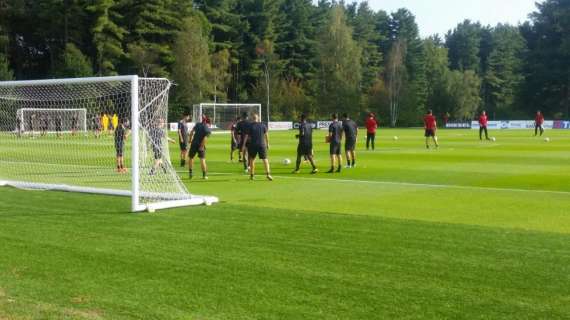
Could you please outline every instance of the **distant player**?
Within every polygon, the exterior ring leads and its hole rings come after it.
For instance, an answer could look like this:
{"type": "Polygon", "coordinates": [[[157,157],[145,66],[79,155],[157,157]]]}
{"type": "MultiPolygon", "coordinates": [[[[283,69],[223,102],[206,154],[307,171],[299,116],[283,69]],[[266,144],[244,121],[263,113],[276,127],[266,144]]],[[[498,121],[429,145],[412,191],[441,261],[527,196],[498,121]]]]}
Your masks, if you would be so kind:
{"type": "Polygon", "coordinates": [[[367,135],[366,149],[370,151],[370,148],[375,151],[375,139],[378,126],[378,122],[376,118],[374,113],[369,113],[368,117],[366,121],[367,135]]]}
{"type": "Polygon", "coordinates": [[[167,170],[163,163],[163,159],[164,153],[162,144],[165,137],[169,142],[174,143],[175,141],[167,137],[165,133],[165,122],[163,118],[157,119],[149,130],[149,134],[151,146],[153,153],[154,159],[154,163],[149,175],[155,175],[158,168],[161,168],[164,173],[167,173],[167,170]]]}
{"type": "Polygon", "coordinates": [[[488,118],[486,112],[487,111],[482,111],[482,112],[479,118],[479,124],[480,128],[479,131],[479,135],[481,142],[483,139],[483,131],[485,134],[486,140],[490,140],[489,136],[488,135],[488,128],[487,130],[488,122],[488,118]]]}
{"type": "Polygon", "coordinates": [[[40,120],[40,131],[41,136],[45,136],[49,128],[49,119],[47,115],[43,115],[40,120]]]}
{"type": "Polygon", "coordinates": [[[233,162],[234,158],[234,153],[237,149],[238,152],[238,157],[240,162],[242,160],[239,148],[239,136],[237,133],[237,124],[240,120],[238,116],[231,124],[230,129],[230,139],[231,137],[230,146],[230,161],[233,162]]]}
{"type": "Polygon", "coordinates": [[[58,117],[57,115],[54,121],[55,123],[55,129],[57,138],[61,138],[62,136],[63,119],[62,118],[59,114],[58,117]]]}
{"type": "Polygon", "coordinates": [[[311,174],[316,174],[318,171],[314,162],[313,153],[313,148],[312,133],[313,129],[310,123],[307,123],[306,115],[304,114],[300,117],[299,133],[296,137],[299,139],[297,150],[297,154],[296,165],[295,169],[293,173],[299,173],[300,171],[301,158],[303,157],[311,163],[312,169],[311,174]]]}
{"type": "Polygon", "coordinates": [[[188,155],[188,144],[189,140],[188,125],[188,121],[190,120],[190,116],[188,114],[184,114],[182,118],[178,123],[178,134],[180,150],[180,166],[185,167],[187,155],[188,155]]]}
{"type": "Polygon", "coordinates": [[[341,150],[341,146],[343,130],[342,124],[338,120],[338,116],[336,113],[331,116],[332,122],[329,126],[329,133],[327,137],[327,141],[330,145],[330,155],[331,165],[330,170],[326,173],[331,173],[335,172],[335,166],[337,166],[336,172],[339,173],[341,172],[342,160],[341,150]]]}
{"type": "Polygon", "coordinates": [[[117,114],[118,113],[114,113],[111,119],[112,126],[112,130],[115,130],[117,128],[119,120],[119,118],[117,114]]]}
{"type": "Polygon", "coordinates": [[[128,171],[124,164],[124,148],[125,142],[129,134],[127,127],[126,121],[124,120],[117,124],[118,125],[114,132],[114,136],[116,153],[117,173],[124,173],[128,171]]]}
{"type": "Polygon", "coordinates": [[[17,116],[16,121],[16,133],[18,138],[20,138],[22,133],[22,120],[20,116],[17,116]]]}
{"type": "Polygon", "coordinates": [[[270,166],[267,157],[267,151],[269,147],[269,143],[267,131],[267,127],[262,123],[260,122],[260,118],[258,114],[253,114],[253,121],[246,126],[246,133],[242,145],[244,150],[247,146],[248,151],[247,152],[250,168],[250,180],[254,180],[255,174],[255,160],[257,156],[262,160],[265,169],[266,177],[269,181],[274,181],[270,173],[270,166]]]}
{"type": "Polygon", "coordinates": [[[535,136],[539,135],[538,134],[538,131],[540,131],[540,136],[542,136],[544,132],[544,122],[545,120],[543,115],[540,110],[538,111],[537,112],[535,118],[535,136]]]}
{"type": "Polygon", "coordinates": [[[430,138],[434,141],[436,149],[437,148],[439,147],[437,135],[437,122],[435,117],[433,114],[432,110],[429,110],[427,114],[424,117],[424,124],[426,143],[426,148],[429,149],[430,147],[429,142],[430,138]]]}
{"type": "Polygon", "coordinates": [[[72,135],[75,136],[78,130],[78,120],[79,122],[77,115],[73,115],[71,121],[71,127],[72,135]]]}
{"type": "Polygon", "coordinates": [[[102,129],[101,116],[100,114],[95,114],[92,119],[92,128],[95,138],[99,138],[100,134],[102,129]]]}
{"type": "Polygon", "coordinates": [[[349,118],[348,114],[344,113],[343,116],[342,126],[343,128],[345,139],[346,168],[355,168],[356,164],[355,163],[356,158],[355,151],[358,133],[358,127],[356,123],[349,118]]]}
{"type": "Polygon", "coordinates": [[[236,124],[236,132],[239,139],[238,143],[239,149],[241,153],[240,159],[243,159],[243,164],[244,170],[247,174],[249,165],[248,164],[249,157],[248,156],[248,148],[247,143],[245,138],[247,130],[251,122],[248,119],[248,115],[244,112],[241,117],[241,121],[236,124]]]}
{"type": "Polygon", "coordinates": [[[194,159],[197,154],[200,161],[202,172],[202,176],[204,180],[208,179],[207,175],[206,152],[206,145],[208,136],[212,133],[209,127],[211,123],[210,119],[206,118],[201,122],[196,124],[193,128],[190,133],[190,137],[191,144],[189,154],[189,178],[192,179],[193,175],[193,169],[194,159]]]}
{"type": "Polygon", "coordinates": [[[110,120],[109,116],[105,113],[104,112],[101,118],[102,128],[104,133],[108,133],[107,132],[109,128],[109,124],[110,120]]]}

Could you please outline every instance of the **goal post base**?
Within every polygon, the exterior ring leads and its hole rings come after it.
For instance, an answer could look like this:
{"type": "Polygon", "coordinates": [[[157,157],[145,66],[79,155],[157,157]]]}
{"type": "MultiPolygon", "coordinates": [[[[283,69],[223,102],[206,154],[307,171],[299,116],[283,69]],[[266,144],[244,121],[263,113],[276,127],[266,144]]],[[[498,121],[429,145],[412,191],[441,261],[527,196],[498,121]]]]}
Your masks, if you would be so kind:
{"type": "MultiPolygon", "coordinates": [[[[109,189],[77,186],[73,186],[62,184],[50,184],[0,180],[0,187],[11,187],[26,190],[35,190],[56,191],[71,192],[117,196],[132,197],[132,192],[128,190],[109,189]]],[[[160,196],[168,196],[178,200],[165,200],[148,204],[139,204],[132,208],[132,212],[151,211],[188,206],[205,205],[209,205],[220,202],[217,197],[192,195],[188,198],[188,194],[167,194],[149,193],[141,192],[141,196],[153,197],[160,196]]]]}

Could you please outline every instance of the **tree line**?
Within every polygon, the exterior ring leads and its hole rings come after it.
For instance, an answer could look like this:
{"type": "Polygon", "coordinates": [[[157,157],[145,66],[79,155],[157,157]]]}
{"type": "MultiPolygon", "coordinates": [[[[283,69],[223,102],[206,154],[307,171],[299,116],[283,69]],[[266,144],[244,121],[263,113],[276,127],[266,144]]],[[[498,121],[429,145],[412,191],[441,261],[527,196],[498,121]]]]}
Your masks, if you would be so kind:
{"type": "Polygon", "coordinates": [[[570,118],[570,0],[549,0],[539,3],[527,22],[518,26],[503,24],[488,27],[465,19],[443,37],[435,36],[422,39],[414,16],[407,8],[390,13],[371,9],[367,2],[289,0],[0,0],[0,80],[137,74],[142,76],[167,77],[175,81],[170,115],[177,116],[193,104],[201,102],[260,102],[269,107],[272,120],[293,119],[305,112],[315,118],[327,117],[331,112],[347,112],[357,118],[368,112],[378,113],[384,125],[401,126],[417,125],[426,110],[458,120],[472,119],[480,110],[486,110],[494,118],[529,118],[538,108],[552,119],[570,118]]]}

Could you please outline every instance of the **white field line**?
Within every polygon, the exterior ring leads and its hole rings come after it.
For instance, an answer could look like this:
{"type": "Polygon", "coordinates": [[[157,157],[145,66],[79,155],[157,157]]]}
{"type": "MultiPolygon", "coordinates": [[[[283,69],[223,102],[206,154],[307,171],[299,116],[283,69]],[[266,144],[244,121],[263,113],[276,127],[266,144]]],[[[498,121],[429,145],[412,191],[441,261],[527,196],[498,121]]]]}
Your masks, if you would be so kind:
{"type": "MultiPolygon", "coordinates": [[[[294,180],[305,180],[319,182],[327,181],[331,182],[348,183],[354,183],[367,184],[404,186],[424,188],[445,189],[462,189],[467,190],[490,191],[508,192],[531,193],[553,194],[570,196],[570,192],[566,191],[538,190],[525,189],[507,188],[488,187],[468,186],[457,185],[435,184],[416,183],[406,182],[377,181],[348,179],[344,179],[324,178],[326,179],[285,176],[273,175],[273,177],[294,180]]],[[[241,175],[238,173],[207,173],[210,175],[241,175]]]]}

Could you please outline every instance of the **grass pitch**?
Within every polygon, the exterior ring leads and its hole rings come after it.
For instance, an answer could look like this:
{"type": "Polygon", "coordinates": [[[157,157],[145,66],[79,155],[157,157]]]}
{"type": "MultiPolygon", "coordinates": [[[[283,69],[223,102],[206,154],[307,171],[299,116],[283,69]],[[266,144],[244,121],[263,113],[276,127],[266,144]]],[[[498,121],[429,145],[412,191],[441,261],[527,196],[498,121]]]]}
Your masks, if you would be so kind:
{"type": "MultiPolygon", "coordinates": [[[[570,132],[548,131],[549,144],[525,131],[494,131],[495,143],[479,142],[475,131],[440,130],[441,150],[425,150],[421,130],[381,130],[376,152],[365,152],[360,140],[357,168],[344,170],[341,174],[311,176],[306,165],[300,175],[291,174],[293,167],[280,164],[284,158],[295,159],[294,132],[272,133],[270,154],[275,182],[264,181],[261,170],[258,181],[250,182],[237,163],[228,163],[228,135],[213,135],[208,145],[209,181],[188,180],[184,169],[179,172],[192,193],[217,195],[223,202],[214,206],[166,210],[151,214],[129,214],[129,198],[0,188],[0,319],[461,319],[568,319],[570,310],[570,132]]],[[[316,158],[321,171],[328,169],[328,158],[323,131],[315,135],[316,158]]],[[[15,173],[12,165],[1,165],[0,177],[15,173]]],[[[112,139],[108,139],[110,157],[96,162],[113,164],[112,139]]],[[[0,151],[16,156],[10,145],[0,145],[0,151]]],[[[172,145],[172,163],[177,164],[177,149],[172,145]]]]}

